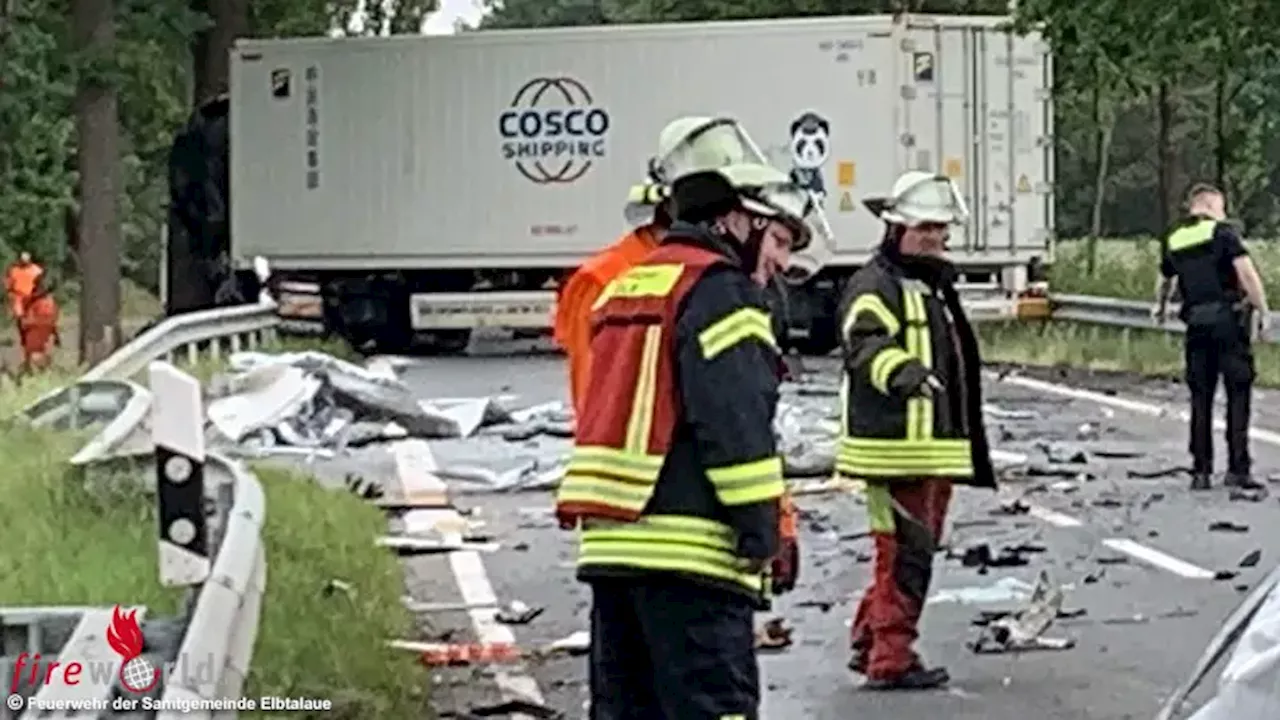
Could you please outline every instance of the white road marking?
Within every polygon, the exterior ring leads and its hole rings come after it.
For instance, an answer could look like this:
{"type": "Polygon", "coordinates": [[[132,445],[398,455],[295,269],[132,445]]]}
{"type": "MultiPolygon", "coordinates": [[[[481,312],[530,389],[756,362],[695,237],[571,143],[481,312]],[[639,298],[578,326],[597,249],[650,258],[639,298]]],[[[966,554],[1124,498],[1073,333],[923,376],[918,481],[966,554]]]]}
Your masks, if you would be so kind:
{"type": "MultiPolygon", "coordinates": [[[[465,605],[472,606],[467,611],[480,643],[516,645],[516,639],[511,629],[497,621],[498,600],[479,553],[467,550],[449,553],[449,564],[465,605]]],[[[421,493],[444,493],[448,488],[437,472],[438,468],[427,441],[411,439],[393,443],[392,449],[402,493],[406,495],[421,493]]],[[[522,665],[496,668],[493,677],[504,701],[522,700],[539,705],[546,703],[536,681],[522,665]]],[[[397,377],[391,358],[372,358],[366,368],[379,375],[390,378],[397,377]]],[[[461,532],[444,532],[447,521],[435,524],[445,540],[461,540],[461,532]]],[[[465,528],[466,521],[458,515],[456,527],[465,528]]],[[[456,515],[457,511],[437,511],[456,515]]]]}
{"type": "Polygon", "coordinates": [[[1035,505],[1031,505],[1027,514],[1055,526],[1065,528],[1075,528],[1080,527],[1084,524],[1079,520],[1075,518],[1050,509],[1035,505]]]}
{"type": "Polygon", "coordinates": [[[1104,540],[1102,544],[1116,551],[1122,552],[1149,564],[1190,579],[1211,579],[1215,578],[1215,573],[1139,543],[1133,540],[1124,538],[1113,538],[1104,540]]]}
{"type": "MultiPolygon", "coordinates": [[[[1188,422],[1190,418],[1188,411],[1174,411],[1167,407],[1141,401],[1114,396],[1099,392],[1067,386],[1035,379],[1016,376],[1007,376],[998,381],[1006,383],[1071,398],[1091,401],[1099,404],[1128,410],[1153,417],[1166,417],[1188,422]]],[[[1250,438],[1272,445],[1280,446],[1280,433],[1251,426],[1248,432],[1250,438]]],[[[1214,417],[1214,427],[1220,430],[1225,428],[1225,421],[1220,417],[1214,417]]]]}

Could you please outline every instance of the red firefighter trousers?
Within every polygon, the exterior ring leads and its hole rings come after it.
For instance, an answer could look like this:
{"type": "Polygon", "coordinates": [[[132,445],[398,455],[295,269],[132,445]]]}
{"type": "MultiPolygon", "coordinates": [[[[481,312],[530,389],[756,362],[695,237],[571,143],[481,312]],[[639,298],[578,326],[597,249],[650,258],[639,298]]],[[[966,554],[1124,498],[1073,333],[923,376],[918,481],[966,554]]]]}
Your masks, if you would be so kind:
{"type": "Polygon", "coordinates": [[[918,635],[918,626],[931,580],[933,557],[940,543],[952,492],[952,481],[945,478],[896,479],[891,483],[867,483],[866,500],[875,547],[875,557],[872,581],[856,611],[852,629],[854,660],[851,667],[871,679],[882,680],[897,678],[921,663],[912,646],[918,635]]]}

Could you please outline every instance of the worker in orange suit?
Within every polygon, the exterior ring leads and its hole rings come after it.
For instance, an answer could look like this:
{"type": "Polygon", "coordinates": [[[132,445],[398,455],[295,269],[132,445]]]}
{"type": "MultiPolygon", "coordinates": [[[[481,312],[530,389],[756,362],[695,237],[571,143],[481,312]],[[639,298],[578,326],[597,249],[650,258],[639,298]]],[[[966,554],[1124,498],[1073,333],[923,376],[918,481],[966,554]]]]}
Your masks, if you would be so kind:
{"type": "Polygon", "coordinates": [[[23,370],[28,371],[46,369],[51,361],[51,345],[60,344],[58,328],[59,310],[46,275],[41,274],[30,295],[23,304],[22,314],[18,321],[23,355],[23,370]]]}
{"type": "Polygon", "coordinates": [[[669,202],[665,186],[649,182],[633,186],[630,191],[624,216],[635,228],[606,249],[588,259],[559,289],[554,327],[554,339],[565,350],[569,363],[570,388],[573,405],[579,417],[588,384],[591,340],[590,320],[591,309],[607,284],[644,259],[657,247],[663,234],[671,223],[669,202]]]}
{"type": "Polygon", "coordinates": [[[31,296],[35,288],[37,280],[43,275],[44,270],[39,264],[34,262],[29,252],[23,251],[17,261],[10,265],[5,274],[5,285],[11,316],[16,321],[23,314],[23,305],[31,296]]]}

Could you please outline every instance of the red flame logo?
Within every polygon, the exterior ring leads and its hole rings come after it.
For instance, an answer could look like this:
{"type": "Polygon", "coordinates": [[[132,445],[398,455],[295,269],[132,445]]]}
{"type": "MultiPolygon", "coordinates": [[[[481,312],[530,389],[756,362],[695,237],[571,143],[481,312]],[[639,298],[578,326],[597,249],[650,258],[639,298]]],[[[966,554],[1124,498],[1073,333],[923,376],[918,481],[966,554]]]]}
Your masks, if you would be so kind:
{"type": "Polygon", "coordinates": [[[122,657],[122,663],[118,674],[121,684],[127,689],[136,693],[147,692],[158,684],[161,674],[160,670],[155,668],[145,658],[141,657],[144,647],[144,637],[136,618],[136,610],[123,612],[117,604],[113,610],[112,620],[107,629],[107,641],[114,651],[122,657]]]}

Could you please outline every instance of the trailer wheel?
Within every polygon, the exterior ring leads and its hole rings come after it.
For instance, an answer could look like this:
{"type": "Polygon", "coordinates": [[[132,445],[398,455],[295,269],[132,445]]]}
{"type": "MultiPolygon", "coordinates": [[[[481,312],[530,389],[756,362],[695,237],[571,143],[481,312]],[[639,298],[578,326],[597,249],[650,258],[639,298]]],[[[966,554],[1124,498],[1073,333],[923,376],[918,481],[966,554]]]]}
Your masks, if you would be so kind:
{"type": "Polygon", "coordinates": [[[430,354],[445,355],[456,355],[464,353],[470,345],[472,331],[468,329],[456,329],[452,330],[439,330],[430,332],[425,343],[425,348],[430,354]]]}

